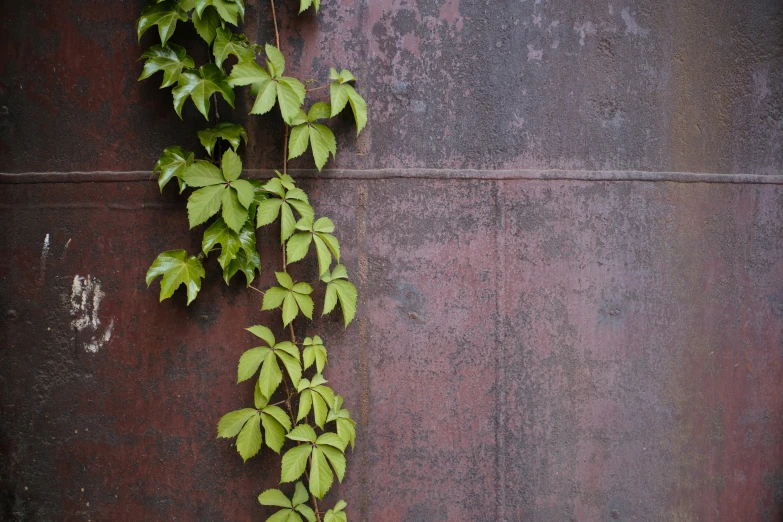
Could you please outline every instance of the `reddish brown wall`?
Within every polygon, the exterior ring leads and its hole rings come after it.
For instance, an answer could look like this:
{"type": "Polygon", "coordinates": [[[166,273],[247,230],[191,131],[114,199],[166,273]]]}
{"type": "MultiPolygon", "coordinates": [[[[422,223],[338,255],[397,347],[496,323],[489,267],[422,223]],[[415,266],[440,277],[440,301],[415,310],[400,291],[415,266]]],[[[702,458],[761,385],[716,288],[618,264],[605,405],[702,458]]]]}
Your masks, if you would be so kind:
{"type": "MultiPolygon", "coordinates": [[[[330,65],[353,68],[371,109],[370,125],[357,141],[346,124],[338,133],[339,156],[330,172],[297,171],[320,213],[334,217],[361,300],[357,323],[345,331],[334,318],[297,326],[300,333],[321,333],[332,355],[327,375],[359,422],[359,439],[346,480],[330,498],[345,497],[353,521],[778,521],[783,513],[783,6],[772,0],[720,5],[710,1],[612,2],[325,1],[322,13],[290,22],[295,1],[282,8],[283,42],[299,76],[322,78],[330,65]]],[[[176,143],[196,150],[194,132],[207,124],[191,109],[180,123],[155,81],[140,83],[133,23],[142,2],[2,2],[0,67],[0,297],[0,520],[263,520],[255,494],[277,482],[278,460],[267,454],[243,464],[228,442],[214,439],[218,416],[247,403],[248,387],[234,384],[236,359],[252,342],[243,327],[276,321],[253,293],[223,285],[212,263],[201,296],[188,308],[181,295],[161,304],[142,279],[153,257],[164,248],[199,249],[200,236],[188,233],[183,201],[172,192],[160,195],[149,171],[162,147],[176,143]],[[74,279],[99,287],[98,326],[78,329],[82,294],[74,294],[74,279]]],[[[251,169],[275,168],[280,154],[272,118],[245,118],[248,100],[241,96],[233,117],[248,124],[253,139],[245,158],[251,169]]],[[[262,42],[270,36],[266,5],[248,7],[246,32],[262,42]]],[[[263,286],[271,283],[277,257],[274,232],[262,232],[263,286]]],[[[93,290],[86,302],[91,320],[93,290]]]]}

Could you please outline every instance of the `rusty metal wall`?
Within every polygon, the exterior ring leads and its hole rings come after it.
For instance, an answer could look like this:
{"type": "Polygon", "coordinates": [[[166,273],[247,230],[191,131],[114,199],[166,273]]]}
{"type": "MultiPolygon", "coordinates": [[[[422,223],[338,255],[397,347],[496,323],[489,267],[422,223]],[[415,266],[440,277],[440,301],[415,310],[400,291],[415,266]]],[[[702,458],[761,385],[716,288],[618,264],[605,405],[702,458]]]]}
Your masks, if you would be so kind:
{"type": "MultiPolygon", "coordinates": [[[[357,323],[345,331],[334,318],[296,326],[300,334],[321,333],[332,353],[327,375],[359,421],[359,439],[346,480],[329,498],[346,498],[353,521],[779,521],[783,515],[783,5],[780,1],[594,1],[339,0],[324,2],[321,14],[294,19],[294,0],[280,7],[283,39],[300,77],[323,77],[331,64],[354,69],[371,109],[370,124],[357,141],[347,124],[337,133],[340,152],[329,172],[296,171],[320,212],[334,217],[361,299],[357,323]]],[[[169,190],[160,196],[149,170],[163,147],[176,143],[196,150],[195,131],[206,126],[191,106],[180,123],[155,81],[140,83],[133,23],[144,2],[76,1],[3,2],[0,14],[0,303],[0,520],[263,520],[255,494],[277,483],[278,459],[267,453],[244,464],[227,442],[214,440],[218,416],[247,402],[247,387],[234,385],[236,360],[251,341],[242,328],[273,319],[253,293],[223,285],[212,265],[201,296],[188,308],[181,295],[161,304],[142,279],[153,257],[164,248],[199,249],[200,235],[187,232],[183,201],[169,190]]],[[[257,177],[277,166],[280,145],[272,118],[246,118],[248,100],[241,96],[232,117],[251,127],[246,163],[257,177]]],[[[271,37],[267,6],[250,3],[246,31],[261,42],[271,37]]],[[[260,235],[265,284],[271,284],[277,249],[274,233],[260,235]]]]}

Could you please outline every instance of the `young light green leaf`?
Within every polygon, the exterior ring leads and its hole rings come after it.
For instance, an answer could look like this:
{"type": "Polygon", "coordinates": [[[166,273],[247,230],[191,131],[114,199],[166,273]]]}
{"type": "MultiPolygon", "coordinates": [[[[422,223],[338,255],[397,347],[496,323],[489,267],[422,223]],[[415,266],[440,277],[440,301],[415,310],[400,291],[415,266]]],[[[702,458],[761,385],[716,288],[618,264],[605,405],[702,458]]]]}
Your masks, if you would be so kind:
{"type": "Polygon", "coordinates": [[[357,293],[354,285],[347,280],[347,271],[343,265],[337,265],[331,274],[326,274],[321,276],[321,280],[327,283],[327,287],[324,302],[323,316],[332,311],[339,300],[343,313],[345,328],[353,320],[356,310],[357,293]]]}
{"type": "Polygon", "coordinates": [[[286,326],[294,320],[298,314],[298,307],[295,299],[292,292],[288,292],[283,301],[282,308],[282,318],[284,326],[286,326]]]}
{"type": "Polygon", "coordinates": [[[292,503],[279,489],[271,489],[265,491],[258,496],[258,500],[260,504],[267,506],[289,507],[293,507],[292,503]]]}
{"type": "Polygon", "coordinates": [[[259,388],[261,392],[265,397],[270,398],[282,381],[282,373],[279,367],[274,351],[270,351],[264,359],[259,378],[259,388]]]}
{"type": "Polygon", "coordinates": [[[202,145],[211,157],[216,143],[219,138],[228,141],[232,148],[236,151],[240,145],[242,140],[247,144],[248,136],[246,131],[241,125],[225,122],[220,122],[212,128],[206,129],[198,132],[198,137],[202,145]]]}
{"type": "Polygon", "coordinates": [[[325,513],[324,517],[323,522],[347,522],[347,517],[345,512],[343,511],[347,505],[346,501],[341,500],[336,503],[334,508],[330,509],[325,513]]]}
{"type": "Polygon", "coordinates": [[[286,437],[291,440],[305,442],[315,443],[317,437],[313,428],[306,424],[302,424],[293,428],[293,429],[286,437]]]}
{"type": "Polygon", "coordinates": [[[188,297],[187,301],[188,305],[194,300],[201,287],[201,280],[206,274],[200,261],[194,256],[188,256],[184,250],[172,250],[161,253],[152,264],[146,275],[146,282],[148,287],[157,276],[162,276],[161,282],[160,301],[172,296],[175,290],[183,283],[186,287],[188,297]]]}
{"type": "Polygon", "coordinates": [[[330,446],[335,448],[342,452],[344,451],[346,443],[335,433],[327,432],[322,434],[317,438],[316,443],[319,447],[324,446],[330,446]]]}
{"type": "Polygon", "coordinates": [[[262,435],[260,429],[260,417],[256,411],[256,415],[251,416],[245,424],[237,437],[236,443],[237,449],[245,462],[250,458],[256,455],[260,449],[262,441],[262,435]]]}
{"type": "Polygon", "coordinates": [[[303,343],[304,347],[303,354],[303,368],[307,369],[315,362],[318,374],[322,373],[324,368],[327,363],[327,352],[320,337],[315,335],[313,338],[307,337],[303,343]]]}
{"type": "MultiPolygon", "coordinates": [[[[297,83],[301,84],[297,80],[286,78],[282,78],[276,82],[277,98],[282,117],[289,125],[293,123],[298,113],[303,102],[303,95],[300,97],[297,83]]],[[[301,86],[302,94],[305,87],[301,86]]]]}
{"type": "Polygon", "coordinates": [[[331,117],[331,109],[330,105],[324,102],[317,102],[312,106],[308,112],[307,117],[307,121],[313,123],[320,119],[327,119],[331,117]]]}
{"type": "Polygon", "coordinates": [[[314,512],[310,507],[305,504],[300,504],[294,509],[305,517],[308,522],[316,522],[316,516],[314,512]]]}
{"type": "Polygon", "coordinates": [[[311,5],[314,6],[316,12],[318,12],[318,10],[320,6],[320,0],[300,0],[300,8],[299,12],[300,14],[310,7],[311,5]]]}
{"type": "Polygon", "coordinates": [[[334,470],[339,482],[343,480],[346,468],[346,460],[343,452],[329,445],[319,445],[318,447],[325,455],[334,470]]]}
{"type": "Polygon", "coordinates": [[[273,222],[278,218],[281,206],[284,202],[280,199],[272,198],[260,202],[257,208],[256,219],[256,226],[259,227],[271,224],[273,222]]]}
{"type": "Polygon", "coordinates": [[[237,383],[247,380],[254,376],[260,365],[271,349],[264,347],[257,347],[244,352],[239,361],[237,376],[237,383]]]}
{"type": "Polygon", "coordinates": [[[156,25],[158,26],[161,42],[163,46],[174,32],[178,21],[184,22],[188,20],[187,14],[173,1],[164,1],[149,6],[144,9],[141,16],[137,22],[137,33],[139,41],[147,30],[156,25]]]}
{"type": "Polygon", "coordinates": [[[314,304],[312,298],[308,295],[302,294],[292,290],[292,294],[296,301],[297,306],[304,316],[311,320],[312,320],[312,315],[314,308],[314,304]]]}
{"type": "Polygon", "coordinates": [[[296,221],[290,206],[286,201],[281,206],[280,214],[281,216],[281,244],[283,243],[294,233],[296,221]]]}
{"type": "Polygon", "coordinates": [[[165,149],[153,168],[153,172],[160,172],[158,182],[161,192],[163,188],[171,179],[176,177],[179,183],[181,193],[186,185],[183,179],[185,169],[193,163],[194,155],[192,152],[186,152],[182,147],[172,146],[165,149]]]}
{"type": "Polygon", "coordinates": [[[192,21],[197,32],[207,44],[211,44],[216,37],[216,31],[221,25],[221,20],[219,15],[215,8],[211,6],[207,6],[201,13],[195,12],[192,15],[192,21]]]}
{"type": "Polygon", "coordinates": [[[285,436],[285,428],[272,416],[262,413],[261,416],[261,421],[264,428],[266,441],[267,446],[274,451],[279,454],[284,442],[285,436]]]}
{"type": "MultiPolygon", "coordinates": [[[[297,422],[306,417],[312,407],[312,392],[310,389],[306,389],[300,392],[299,403],[297,418],[297,422]]],[[[305,379],[299,382],[305,381],[305,379]]]]}
{"type": "Polygon", "coordinates": [[[258,414],[257,410],[250,408],[247,408],[230,412],[226,414],[219,420],[218,427],[218,438],[232,438],[238,435],[240,431],[247,421],[253,416],[258,414]]]}
{"type": "Polygon", "coordinates": [[[309,141],[309,137],[310,127],[306,124],[302,124],[292,127],[289,142],[289,154],[288,159],[292,159],[298,157],[306,151],[309,141]]]}
{"type": "Polygon", "coordinates": [[[310,471],[309,476],[310,480],[309,489],[311,493],[320,499],[328,492],[333,482],[333,474],[327,463],[326,459],[322,450],[317,447],[312,448],[310,471]]]}
{"type": "Polygon", "coordinates": [[[271,310],[279,307],[283,302],[285,298],[289,293],[289,291],[280,287],[272,287],[265,292],[262,304],[261,311],[271,310]]]}
{"type": "Polygon", "coordinates": [[[275,338],[271,330],[264,326],[260,325],[256,325],[245,329],[257,337],[263,340],[267,343],[270,348],[276,344],[275,338]]]}
{"type": "Polygon", "coordinates": [[[281,52],[275,47],[266,43],[265,47],[265,51],[269,61],[274,69],[274,77],[277,78],[281,77],[283,75],[285,68],[285,60],[281,52]]]}
{"type": "Polygon", "coordinates": [[[169,87],[177,82],[183,69],[194,67],[194,62],[192,58],[186,54],[186,50],[182,47],[172,43],[164,46],[158,45],[152,46],[142,55],[140,59],[146,59],[142,73],[138,80],[142,80],[147,78],[159,71],[163,71],[163,81],[160,88],[169,87]]]}
{"type": "Polygon", "coordinates": [[[205,118],[209,119],[210,97],[213,93],[220,93],[230,106],[234,107],[234,92],[224,72],[214,64],[206,64],[197,70],[183,71],[178,81],[178,85],[172,92],[174,99],[174,106],[178,116],[182,117],[181,113],[183,105],[188,97],[192,99],[197,108],[205,118]]]}
{"type": "Polygon", "coordinates": [[[224,152],[221,163],[222,170],[224,179],[230,182],[235,180],[240,176],[242,169],[242,162],[238,155],[233,150],[229,149],[224,152]]]}
{"type": "Polygon", "coordinates": [[[262,411],[263,413],[271,416],[285,429],[286,433],[291,430],[291,421],[287,413],[280,408],[276,406],[272,405],[273,406],[265,406],[262,411]]]}
{"type": "Polygon", "coordinates": [[[222,192],[222,218],[230,228],[236,232],[240,231],[248,217],[248,211],[239,200],[236,189],[230,187],[222,192]]]}
{"type": "Polygon", "coordinates": [[[281,482],[291,482],[297,480],[304,472],[313,447],[308,444],[302,444],[289,449],[283,456],[282,461],[281,482]]]}
{"type": "Polygon", "coordinates": [[[319,171],[322,169],[328,159],[330,152],[334,157],[336,154],[336,141],[333,132],[322,124],[311,124],[309,128],[309,135],[314,161],[319,171]]]}
{"type": "Polygon", "coordinates": [[[213,49],[216,64],[221,67],[224,60],[230,55],[235,55],[239,62],[248,61],[253,61],[255,57],[254,51],[247,38],[244,34],[236,34],[227,29],[217,28],[216,37],[213,49]]]}
{"type": "Polygon", "coordinates": [[[331,83],[330,87],[331,109],[331,117],[336,116],[345,108],[346,104],[350,104],[357,127],[357,136],[367,123],[367,106],[365,101],[356,91],[353,86],[347,83],[342,83],[336,81],[331,83]]]}
{"type": "Polygon", "coordinates": [[[307,253],[310,244],[312,240],[312,233],[300,232],[291,236],[287,242],[286,249],[287,262],[288,264],[296,262],[304,258],[307,253]]]}

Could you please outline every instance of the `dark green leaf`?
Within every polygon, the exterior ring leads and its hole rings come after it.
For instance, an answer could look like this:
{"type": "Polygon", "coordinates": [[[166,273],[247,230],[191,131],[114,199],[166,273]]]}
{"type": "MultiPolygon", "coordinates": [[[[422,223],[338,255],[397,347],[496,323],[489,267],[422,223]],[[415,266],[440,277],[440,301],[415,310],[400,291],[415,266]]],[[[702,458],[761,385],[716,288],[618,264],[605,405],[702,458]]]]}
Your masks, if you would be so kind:
{"type": "Polygon", "coordinates": [[[214,7],[209,6],[200,13],[194,12],[192,16],[193,23],[198,33],[207,44],[211,44],[216,37],[216,31],[221,25],[221,21],[220,16],[214,7]]]}
{"type": "Polygon", "coordinates": [[[215,58],[215,63],[220,67],[225,59],[230,55],[236,56],[239,62],[248,61],[252,62],[255,58],[254,51],[247,38],[244,34],[236,34],[226,29],[218,28],[213,50],[215,58]]]}
{"type": "Polygon", "coordinates": [[[245,130],[241,125],[225,122],[221,122],[212,128],[203,130],[198,132],[198,136],[200,141],[210,156],[211,156],[218,138],[228,141],[235,152],[243,139],[247,144],[248,136],[245,130]]]}
{"type": "Polygon", "coordinates": [[[180,75],[178,86],[172,92],[174,99],[174,107],[180,118],[183,105],[188,97],[192,99],[197,108],[205,118],[209,119],[210,97],[213,93],[220,93],[230,106],[234,107],[234,92],[224,72],[214,64],[206,64],[197,70],[185,71],[180,75]]]}
{"type": "Polygon", "coordinates": [[[162,276],[161,282],[160,301],[172,296],[175,290],[183,283],[186,287],[188,296],[187,305],[191,303],[198,293],[201,287],[201,279],[206,275],[203,266],[195,256],[188,256],[184,250],[174,250],[161,253],[155,260],[146,274],[146,282],[148,287],[157,276],[162,276]]]}
{"type": "Polygon", "coordinates": [[[160,172],[158,182],[161,192],[163,188],[172,178],[176,177],[180,184],[180,193],[185,185],[183,178],[185,169],[193,163],[194,155],[192,152],[186,152],[182,147],[172,146],[165,149],[154,167],[153,172],[160,172]]]}
{"type": "Polygon", "coordinates": [[[219,217],[204,233],[202,244],[202,249],[205,254],[209,254],[217,245],[220,245],[221,251],[218,260],[222,268],[225,269],[229,266],[230,262],[236,258],[239,251],[242,246],[239,234],[229,228],[223,219],[219,217]]]}
{"type": "Polygon", "coordinates": [[[194,62],[192,58],[186,54],[186,50],[182,47],[172,43],[164,46],[156,45],[149,48],[141,57],[141,59],[147,58],[139,80],[145,79],[159,71],[163,71],[163,81],[160,88],[168,87],[177,82],[183,69],[194,67],[194,62]]]}
{"type": "Polygon", "coordinates": [[[146,31],[155,25],[158,26],[161,42],[164,46],[167,41],[174,32],[178,21],[188,21],[187,15],[174,1],[165,1],[148,6],[144,9],[141,16],[137,22],[137,33],[139,41],[146,31]]]}

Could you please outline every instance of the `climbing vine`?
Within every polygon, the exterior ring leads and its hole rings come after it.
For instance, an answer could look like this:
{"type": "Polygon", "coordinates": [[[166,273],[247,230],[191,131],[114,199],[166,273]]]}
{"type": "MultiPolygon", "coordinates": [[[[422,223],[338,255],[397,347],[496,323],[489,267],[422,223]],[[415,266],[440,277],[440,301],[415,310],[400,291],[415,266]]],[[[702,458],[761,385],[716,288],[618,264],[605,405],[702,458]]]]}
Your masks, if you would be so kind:
{"type": "MultiPolygon", "coordinates": [[[[268,521],[347,522],[346,503],[340,499],[328,511],[318,505],[337,479],[341,482],[346,471],[345,449],[355,443],[356,427],[340,396],[329,387],[323,373],[329,358],[323,339],[316,334],[298,341],[293,322],[300,314],[311,320],[315,309],[310,282],[294,281],[287,268],[314,252],[317,260],[317,282],[326,285],[321,314],[329,314],[339,305],[346,328],[356,313],[357,292],[340,260],[340,247],[331,218],[317,217],[309,198],[287,171],[287,161],[310,152],[319,172],[338,149],[334,133],[323,123],[350,107],[359,134],[367,122],[367,105],[353,86],[357,80],[349,70],[332,68],[326,85],[313,88],[287,73],[280,41],[274,0],[270,4],[275,31],[273,44],[255,44],[237,30],[244,19],[244,0],[168,0],[149,3],[137,21],[138,38],[156,26],[161,42],[144,51],[141,80],[162,72],[162,88],[171,88],[174,109],[180,117],[188,99],[209,122],[213,112],[215,125],[197,132],[204,151],[201,158],[177,145],[166,148],[153,168],[161,190],[175,179],[180,193],[187,193],[187,212],[190,229],[204,227],[201,251],[194,255],[184,250],[169,250],[158,255],[145,276],[148,286],[160,276],[160,301],[172,296],[181,285],[186,288],[188,305],[198,296],[205,273],[204,264],[214,252],[226,285],[241,271],[248,289],[263,293],[261,310],[280,310],[283,328],[289,338],[279,341],[269,327],[258,324],[246,329],[253,346],[239,357],[237,382],[254,380],[251,406],[226,413],[217,424],[217,437],[232,438],[244,462],[256,455],[263,445],[282,456],[281,488],[262,491],[257,498],[262,505],[277,508],[268,521]],[[250,139],[243,126],[219,120],[218,96],[233,108],[235,87],[249,86],[254,100],[250,114],[279,113],[284,123],[282,169],[267,181],[244,178],[239,148],[250,139]],[[277,285],[263,291],[251,285],[262,270],[256,244],[257,229],[278,222],[280,227],[281,267],[275,274],[277,285]],[[179,23],[191,23],[209,48],[209,62],[199,65],[172,39],[179,23]],[[308,104],[308,93],[329,87],[329,103],[318,101],[308,104]]],[[[300,11],[320,8],[320,0],[300,0],[300,11]]]]}

